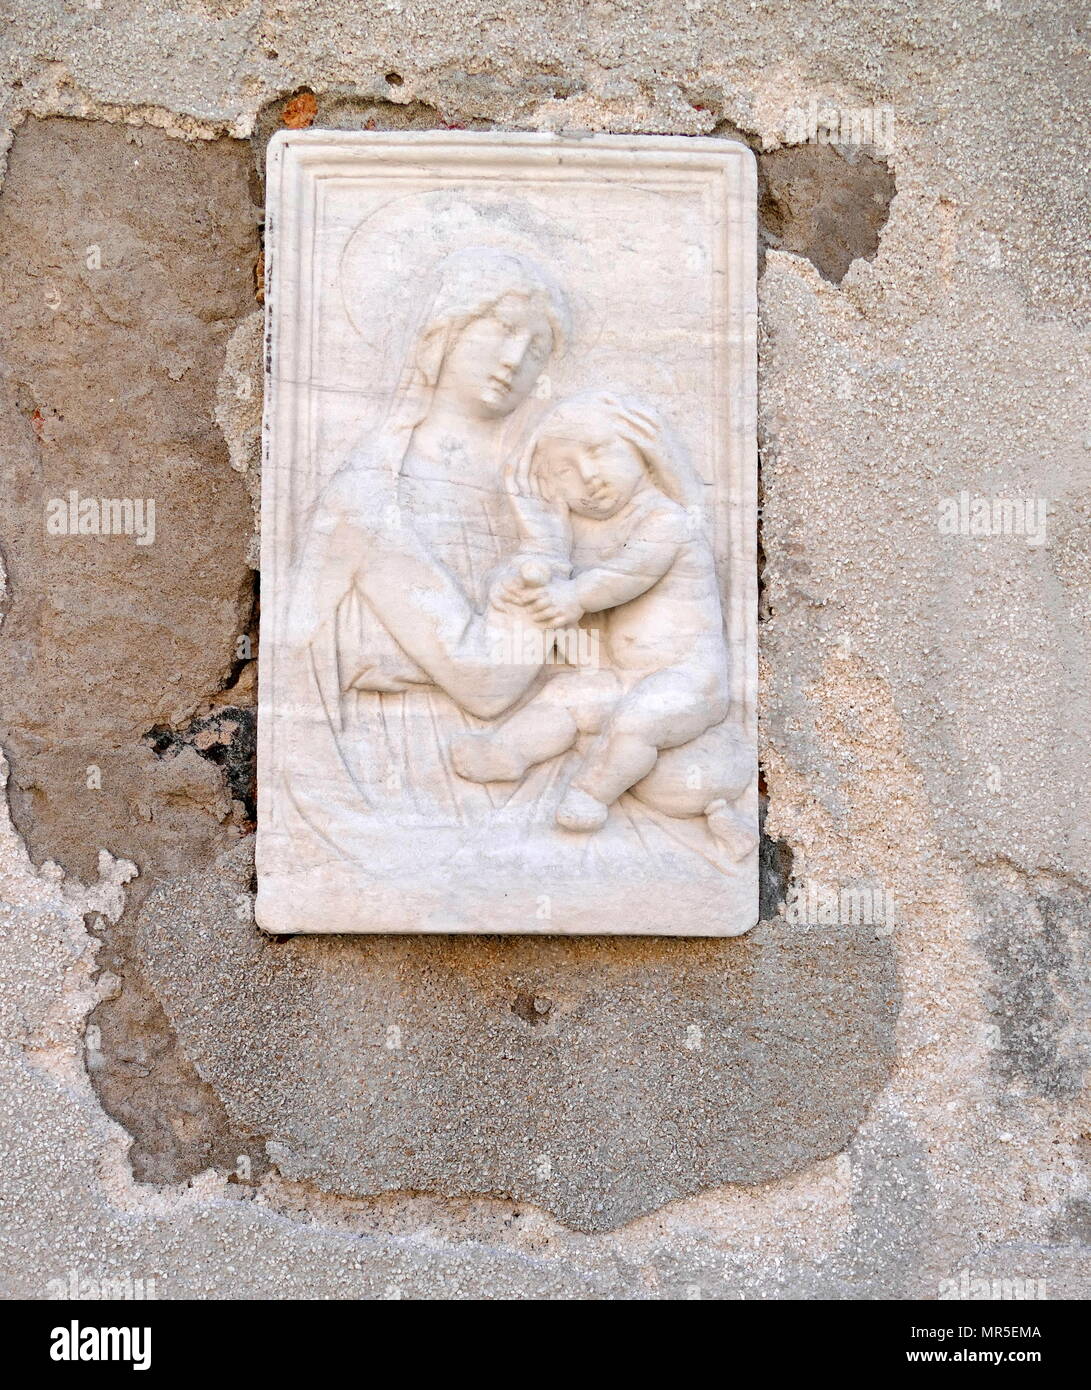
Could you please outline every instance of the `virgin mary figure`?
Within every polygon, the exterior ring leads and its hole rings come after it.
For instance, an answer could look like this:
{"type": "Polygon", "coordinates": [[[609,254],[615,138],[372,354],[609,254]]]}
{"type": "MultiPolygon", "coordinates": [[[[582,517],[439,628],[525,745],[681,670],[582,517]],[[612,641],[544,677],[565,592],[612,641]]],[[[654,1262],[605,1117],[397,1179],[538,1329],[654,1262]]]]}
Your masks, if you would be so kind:
{"type": "Polygon", "coordinates": [[[283,649],[294,710],[275,756],[281,782],[279,804],[293,807],[295,822],[284,827],[294,857],[307,837],[319,861],[337,856],[378,877],[391,872],[390,854],[403,862],[414,844],[437,856],[464,843],[467,829],[487,821],[503,794],[457,777],[448,752],[452,737],[499,715],[520,699],[540,675],[519,640],[520,617],[489,599],[497,569],[518,553],[541,555],[548,563],[567,564],[566,523],[555,510],[504,486],[503,442],[511,419],[527,399],[551,356],[564,350],[568,315],[562,292],[542,267],[517,254],[479,247],[452,254],[440,266],[438,288],[426,309],[384,421],[357,449],[325,488],[309,516],[290,575],[291,594],[283,649]]]}

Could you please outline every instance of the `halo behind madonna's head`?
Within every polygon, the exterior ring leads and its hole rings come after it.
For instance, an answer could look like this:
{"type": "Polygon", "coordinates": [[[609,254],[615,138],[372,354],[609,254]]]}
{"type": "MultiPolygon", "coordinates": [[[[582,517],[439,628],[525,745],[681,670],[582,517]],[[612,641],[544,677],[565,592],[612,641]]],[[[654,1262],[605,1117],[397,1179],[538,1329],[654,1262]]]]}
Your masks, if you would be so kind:
{"type": "Polygon", "coordinates": [[[422,317],[405,362],[383,431],[387,465],[397,474],[415,428],[427,415],[448,349],[467,325],[489,314],[504,298],[515,296],[540,312],[550,329],[552,356],[564,351],[570,332],[570,318],[565,296],[554,278],[538,263],[523,255],[487,246],[473,246],[458,251],[445,258],[438,267],[436,289],[422,317]]]}

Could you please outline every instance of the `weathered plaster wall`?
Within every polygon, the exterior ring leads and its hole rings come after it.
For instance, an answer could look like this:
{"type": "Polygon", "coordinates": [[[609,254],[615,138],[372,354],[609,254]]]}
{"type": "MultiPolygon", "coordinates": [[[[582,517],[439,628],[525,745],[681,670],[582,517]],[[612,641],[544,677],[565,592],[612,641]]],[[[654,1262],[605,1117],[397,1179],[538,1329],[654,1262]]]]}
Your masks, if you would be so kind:
{"type": "Polygon", "coordinates": [[[155,1278],[160,1296],[747,1296],[934,1297],[949,1276],[1044,1278],[1054,1298],[1090,1289],[1087,1101],[1091,808],[1088,768],[1089,511],[1087,75],[1075,5],[1017,5],[513,5],[484,23],[477,0],[436,5],[49,4],[16,4],[3,55],[9,155],[0,204],[4,626],[0,636],[0,737],[10,768],[3,835],[4,1191],[6,1288],[35,1297],[68,1272],[155,1278]],[[304,88],[323,124],[637,130],[744,137],[758,150],[762,185],[763,761],[768,803],[764,924],[739,942],[266,941],[249,920],[260,313],[256,310],[263,145],[304,88]],[[787,874],[891,891],[903,918],[896,931],[798,927],[780,911],[787,874]],[[157,499],[156,543],[44,536],[44,500],[67,491],[157,499]],[[940,535],[938,505],[960,493],[1050,499],[1047,543],[940,535]],[[893,108],[894,148],[880,153],[785,141],[792,111],[820,105],[893,108]]]}

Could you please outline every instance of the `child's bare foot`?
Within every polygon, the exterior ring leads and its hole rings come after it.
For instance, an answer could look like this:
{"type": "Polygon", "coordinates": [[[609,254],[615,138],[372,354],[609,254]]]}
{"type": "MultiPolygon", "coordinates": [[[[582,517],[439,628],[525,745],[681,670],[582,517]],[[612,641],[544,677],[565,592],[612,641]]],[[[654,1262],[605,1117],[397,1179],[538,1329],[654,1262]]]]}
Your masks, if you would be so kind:
{"type": "Polygon", "coordinates": [[[609,807],[578,788],[571,785],[566,792],[557,810],[555,818],[558,825],[570,830],[586,832],[600,829],[606,823],[609,807]]]}
{"type": "Polygon", "coordinates": [[[491,735],[464,734],[453,739],[450,746],[452,762],[458,774],[468,780],[480,783],[515,781],[522,777],[528,768],[526,762],[513,751],[493,742],[491,735]]]}
{"type": "Polygon", "coordinates": [[[709,831],[724,848],[732,859],[738,861],[746,857],[758,843],[759,837],[756,824],[730,807],[726,801],[718,799],[709,803],[705,812],[709,831]]]}

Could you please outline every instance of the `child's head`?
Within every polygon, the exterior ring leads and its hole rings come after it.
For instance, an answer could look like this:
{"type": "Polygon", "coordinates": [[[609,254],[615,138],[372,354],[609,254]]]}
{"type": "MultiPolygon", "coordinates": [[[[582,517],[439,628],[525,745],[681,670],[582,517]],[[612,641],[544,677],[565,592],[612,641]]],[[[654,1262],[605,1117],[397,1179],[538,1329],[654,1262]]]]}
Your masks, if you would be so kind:
{"type": "Polygon", "coordinates": [[[563,501],[573,513],[592,519],[609,519],[622,509],[641,488],[655,485],[645,449],[659,428],[651,417],[609,393],[588,393],[565,401],[551,412],[537,433],[531,470],[541,492],[549,499],[563,501]]]}

